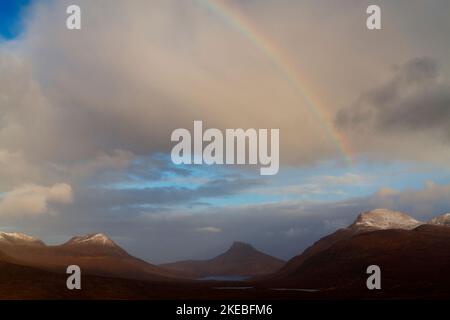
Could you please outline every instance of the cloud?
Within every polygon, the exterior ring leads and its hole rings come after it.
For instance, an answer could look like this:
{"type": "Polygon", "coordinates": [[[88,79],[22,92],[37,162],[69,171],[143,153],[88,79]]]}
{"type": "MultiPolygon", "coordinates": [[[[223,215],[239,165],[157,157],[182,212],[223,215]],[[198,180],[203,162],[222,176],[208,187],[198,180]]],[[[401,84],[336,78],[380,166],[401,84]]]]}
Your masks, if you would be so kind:
{"type": "Polygon", "coordinates": [[[399,208],[405,211],[419,216],[426,220],[434,214],[447,212],[450,208],[450,185],[442,184],[436,184],[431,181],[427,181],[422,189],[416,190],[397,191],[393,189],[385,188],[380,189],[378,192],[368,199],[368,207],[372,207],[376,205],[380,207],[385,207],[394,209],[399,208]]]}
{"type": "Polygon", "coordinates": [[[342,195],[349,191],[351,188],[358,187],[367,187],[374,183],[374,178],[371,174],[367,174],[347,172],[339,175],[325,175],[321,174],[308,177],[302,177],[300,182],[294,184],[286,183],[286,182],[279,185],[261,185],[249,190],[249,192],[253,192],[264,195],[277,195],[301,197],[303,199],[307,199],[313,196],[323,196],[342,195]]]}
{"type": "Polygon", "coordinates": [[[214,208],[209,201],[241,193],[245,202],[247,191],[253,187],[262,193],[321,194],[333,192],[336,186],[364,185],[368,180],[350,174],[339,177],[327,175],[315,180],[298,180],[271,190],[259,181],[241,178],[230,179],[170,166],[166,160],[156,161],[153,156],[166,153],[171,149],[170,134],[176,128],[191,128],[193,120],[203,120],[207,128],[280,128],[282,166],[303,167],[343,156],[314,114],[316,108],[333,118],[341,106],[349,106],[340,113],[336,123],[347,137],[356,156],[370,152],[371,160],[441,161],[447,166],[450,155],[446,130],[449,68],[448,61],[450,23],[446,14],[450,9],[449,1],[438,1],[432,6],[424,6],[421,0],[381,1],[387,27],[379,32],[367,33],[364,22],[365,2],[345,1],[330,5],[328,1],[232,1],[283,55],[291,73],[302,79],[300,88],[291,85],[283,71],[242,33],[220,16],[195,1],[160,0],[127,2],[118,0],[76,1],[82,9],[82,31],[65,30],[66,7],[73,1],[37,1],[31,10],[21,38],[0,45],[0,182],[2,223],[45,237],[103,231],[121,239],[133,238],[126,246],[131,252],[154,261],[193,257],[203,254],[211,256],[238,239],[250,242],[270,253],[289,258],[334,228],[349,223],[360,210],[380,206],[404,208],[418,214],[448,209],[448,192],[444,186],[436,186],[420,191],[402,192],[384,189],[374,196],[324,204],[313,204],[305,202],[214,208]],[[200,226],[211,226],[223,230],[205,244],[204,234],[194,231],[200,226]],[[432,57],[411,60],[391,74],[389,66],[423,55],[432,57]],[[132,185],[122,189],[106,188],[120,183],[132,185]],[[43,213],[57,210],[62,214],[51,218],[43,213]],[[66,186],[51,191],[57,181],[64,181],[66,186]],[[26,213],[30,219],[9,219],[26,213]],[[304,94],[312,98],[312,105],[306,104],[304,94]],[[422,24],[417,29],[417,21],[431,22],[422,24]],[[68,206],[72,197],[78,200],[68,206]],[[310,233],[300,232],[304,226],[310,233]]]}
{"type": "Polygon", "coordinates": [[[346,128],[357,128],[361,130],[394,131],[408,131],[413,132],[418,130],[427,131],[436,129],[441,130],[443,135],[446,139],[450,139],[450,133],[448,129],[448,120],[450,116],[450,86],[439,82],[439,68],[435,60],[428,58],[417,58],[407,62],[397,69],[392,79],[383,85],[363,94],[354,105],[339,112],[336,119],[339,126],[346,128]]]}
{"type": "Polygon", "coordinates": [[[129,207],[120,208],[116,211],[108,212],[102,206],[98,207],[90,205],[86,208],[78,199],[73,205],[67,207],[66,214],[40,221],[46,225],[27,226],[24,221],[20,221],[15,225],[23,232],[46,238],[56,233],[45,230],[57,230],[58,234],[74,235],[102,231],[119,240],[119,244],[133,254],[155,263],[173,261],[180,259],[200,259],[209,258],[227,249],[232,242],[238,240],[250,243],[268,253],[286,259],[298,254],[314,242],[337,229],[351,224],[359,213],[376,208],[386,208],[405,212],[422,221],[427,221],[432,217],[450,211],[450,185],[440,185],[429,182],[422,189],[401,191],[395,190],[377,192],[369,196],[349,199],[344,201],[323,203],[300,201],[282,202],[271,204],[199,208],[193,211],[184,208],[173,209],[166,214],[132,214],[129,207]],[[221,229],[205,242],[205,232],[197,229],[211,227],[221,229]],[[61,218],[66,219],[63,224],[61,218]]]}
{"type": "Polygon", "coordinates": [[[72,189],[70,185],[63,183],[59,183],[50,187],[46,187],[38,185],[25,185],[8,192],[1,198],[0,205],[0,216],[7,215],[37,215],[47,213],[49,213],[49,205],[54,204],[69,204],[73,202],[72,189]]]}
{"type": "Polygon", "coordinates": [[[346,185],[352,185],[357,186],[366,185],[371,182],[372,177],[369,175],[358,174],[352,173],[346,173],[339,176],[325,175],[312,179],[317,183],[324,186],[331,185],[337,186],[346,185]]]}
{"type": "Polygon", "coordinates": [[[215,227],[209,226],[207,227],[202,227],[196,228],[196,231],[202,233],[218,233],[222,232],[222,229],[215,227]]]}
{"type": "MultiPolygon", "coordinates": [[[[292,60],[293,73],[301,74],[303,91],[291,86],[281,71],[251,42],[223,19],[195,1],[180,5],[178,0],[135,1],[131,3],[116,0],[95,2],[79,0],[83,13],[83,29],[77,33],[64,28],[65,10],[70,1],[37,2],[31,9],[23,36],[10,44],[3,44],[0,59],[2,74],[0,78],[1,108],[0,148],[12,153],[19,152],[40,172],[40,184],[48,183],[56,178],[65,181],[68,171],[73,179],[109,165],[104,161],[123,161],[125,155],[137,158],[170,151],[170,132],[176,128],[190,128],[194,119],[202,119],[207,127],[226,128],[281,128],[281,159],[283,164],[308,165],[324,159],[341,157],[332,138],[324,132],[322,123],[314,116],[302,97],[302,93],[322,98],[312,105],[333,116],[341,103],[347,103],[362,89],[383,76],[385,66],[396,63],[412,52],[408,47],[397,47],[398,42],[393,35],[382,32],[383,37],[374,42],[362,28],[345,29],[358,21],[365,5],[356,5],[351,1],[341,4],[333,16],[326,19],[311,19],[306,12],[328,12],[321,3],[302,4],[290,1],[273,4],[254,1],[232,2],[252,21],[292,60]],[[373,50],[374,43],[396,49],[389,58],[377,54],[380,50],[373,50]],[[295,40],[300,36],[315,38],[306,51],[304,44],[295,40]],[[352,77],[329,77],[345,72],[352,68],[352,77]],[[330,57],[328,47],[333,48],[333,56],[340,55],[340,64],[330,57]],[[280,18],[286,29],[280,30],[280,18]],[[355,58],[355,46],[361,49],[355,58]],[[298,12],[306,14],[299,20],[298,12]]],[[[435,81],[442,68],[427,60],[414,62],[398,71],[402,75],[393,79],[403,87],[435,81]]],[[[417,103],[417,112],[427,113],[405,121],[424,130],[428,119],[444,130],[444,108],[438,109],[440,99],[430,102],[437,110],[432,112],[417,103]]],[[[383,116],[375,113],[373,122],[393,128],[398,119],[405,119],[405,112],[383,116]]],[[[341,127],[351,128],[361,114],[356,109],[342,113],[339,117],[341,127]]],[[[362,146],[372,144],[355,142],[355,152],[365,151],[362,146]]],[[[397,12],[397,6],[386,3],[386,10],[397,12]]],[[[405,23],[416,22],[408,16],[403,16],[405,23]]],[[[427,7],[424,14],[431,15],[435,12],[427,7]]],[[[444,50],[433,50],[429,50],[437,55],[444,50]]],[[[8,188],[16,187],[17,183],[12,181],[8,188]]],[[[422,143],[431,144],[428,136],[422,143]]],[[[371,138],[365,135],[365,142],[371,142],[371,138]]]]}
{"type": "Polygon", "coordinates": [[[131,224],[125,228],[131,228],[138,239],[147,235],[149,240],[144,244],[135,243],[133,248],[139,256],[143,256],[152,261],[162,262],[193,258],[208,258],[224,250],[235,240],[248,242],[270,254],[286,259],[298,254],[322,237],[351,224],[359,213],[376,208],[386,208],[407,213],[422,221],[427,221],[433,217],[450,211],[450,185],[440,185],[429,182],[422,189],[386,192],[385,188],[368,196],[349,199],[344,201],[320,203],[316,202],[283,202],[272,204],[217,208],[209,208],[189,213],[183,210],[178,213],[173,212],[169,215],[153,215],[130,218],[126,221],[106,222],[106,226],[118,234],[125,234],[120,225],[131,224]],[[204,243],[203,233],[196,231],[199,226],[211,226],[223,230],[204,243]],[[168,245],[161,249],[157,242],[162,240],[168,245]]]}
{"type": "Polygon", "coordinates": [[[36,181],[40,180],[41,176],[39,170],[25,158],[22,152],[18,151],[13,152],[5,149],[0,149],[0,192],[8,190],[11,185],[23,184],[30,181],[36,181]]]}
{"type": "Polygon", "coordinates": [[[132,166],[134,160],[136,160],[136,156],[132,153],[126,150],[117,149],[112,151],[109,153],[99,151],[97,155],[92,158],[76,162],[52,167],[53,172],[65,177],[77,182],[85,180],[95,181],[100,184],[109,180],[114,180],[114,176],[117,180],[120,176],[123,180],[125,176],[124,172],[132,166]]]}
{"type": "Polygon", "coordinates": [[[293,238],[297,237],[301,235],[306,234],[309,232],[308,228],[304,227],[292,227],[282,233],[287,237],[292,238],[293,238]]]}
{"type": "MultiPolygon", "coordinates": [[[[237,194],[254,186],[261,185],[261,181],[255,179],[241,178],[213,178],[194,186],[182,186],[176,185],[147,187],[144,183],[142,188],[138,183],[129,187],[121,188],[95,187],[82,187],[77,190],[77,196],[78,200],[83,202],[86,208],[92,208],[101,209],[105,211],[115,210],[118,208],[127,208],[130,215],[132,211],[143,212],[151,212],[153,207],[155,212],[163,212],[170,208],[181,206],[189,207],[190,205],[207,204],[210,199],[219,197],[221,198],[237,194]]],[[[188,177],[186,181],[191,181],[188,177]]]]}
{"type": "Polygon", "coordinates": [[[352,105],[339,111],[336,117],[336,125],[344,131],[353,140],[353,145],[361,151],[374,154],[382,152],[387,157],[400,159],[438,161],[443,162],[442,158],[447,158],[447,148],[450,138],[449,120],[450,116],[450,86],[441,74],[442,69],[434,59],[425,57],[412,59],[396,68],[395,72],[388,81],[360,95],[352,105]]]}
{"type": "MultiPolygon", "coordinates": [[[[263,52],[224,19],[211,13],[208,8],[193,0],[180,6],[179,1],[135,1],[131,3],[116,0],[91,2],[81,0],[77,3],[83,10],[83,28],[78,32],[67,31],[61,22],[65,17],[65,9],[71,1],[43,2],[35,6],[24,35],[16,44],[17,62],[10,65],[11,73],[16,74],[17,83],[25,83],[31,94],[41,97],[40,120],[34,129],[35,136],[23,141],[26,150],[32,149],[34,157],[71,162],[95,158],[99,151],[110,155],[115,150],[126,150],[138,156],[170,151],[170,132],[177,128],[190,128],[194,119],[202,119],[207,127],[223,128],[281,128],[281,158],[284,163],[300,165],[310,164],[325,158],[341,157],[332,138],[323,129],[324,124],[316,118],[303,97],[303,92],[326,98],[327,104],[315,102],[312,107],[333,115],[337,109],[336,95],[352,95],[360,81],[352,80],[365,75],[330,80],[329,74],[341,74],[344,67],[352,67],[352,73],[367,69],[366,60],[370,60],[376,72],[379,63],[385,63],[386,57],[379,58],[377,65],[370,57],[376,50],[366,50],[366,56],[353,59],[355,45],[366,48],[365,44],[372,44],[366,33],[354,32],[344,39],[337,33],[346,31],[339,21],[358,21],[360,16],[351,2],[341,5],[353,11],[338,10],[336,19],[299,19],[298,12],[330,11],[319,5],[288,2],[272,4],[255,1],[234,1],[234,5],[264,30],[292,61],[292,71],[305,79],[299,89],[286,80],[282,68],[277,68],[263,52]],[[326,55],[329,45],[335,50],[343,50],[339,64],[326,55]],[[316,39],[308,50],[298,43],[299,32],[307,38],[316,39]],[[281,18],[283,23],[289,30],[279,30],[281,18]],[[318,82],[322,88],[315,93],[318,82]],[[279,14],[273,15],[274,7],[279,14]]],[[[21,126],[26,129],[35,122],[31,119],[21,119],[21,126]]]]}

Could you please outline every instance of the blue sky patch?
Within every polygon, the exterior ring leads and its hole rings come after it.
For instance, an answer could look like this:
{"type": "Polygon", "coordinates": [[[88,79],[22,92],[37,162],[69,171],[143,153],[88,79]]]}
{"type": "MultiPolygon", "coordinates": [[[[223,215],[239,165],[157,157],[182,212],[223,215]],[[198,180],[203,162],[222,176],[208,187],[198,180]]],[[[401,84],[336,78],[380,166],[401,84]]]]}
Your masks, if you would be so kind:
{"type": "Polygon", "coordinates": [[[23,25],[22,16],[25,10],[32,2],[32,0],[0,0],[0,38],[4,39],[9,40],[16,38],[20,34],[23,29],[23,25]]]}

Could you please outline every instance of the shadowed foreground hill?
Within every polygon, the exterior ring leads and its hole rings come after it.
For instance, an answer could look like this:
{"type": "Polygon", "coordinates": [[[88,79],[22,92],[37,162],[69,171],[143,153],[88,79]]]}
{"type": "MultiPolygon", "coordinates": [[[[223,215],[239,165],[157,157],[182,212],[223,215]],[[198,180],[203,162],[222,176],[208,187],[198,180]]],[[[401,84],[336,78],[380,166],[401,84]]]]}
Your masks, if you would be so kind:
{"type": "MultiPolygon", "coordinates": [[[[369,229],[361,230],[356,222],[361,221],[361,214],[355,223],[350,226],[320,240],[302,254],[289,261],[283,269],[269,279],[268,283],[290,287],[319,289],[323,292],[338,289],[343,296],[362,297],[373,296],[366,287],[366,268],[370,265],[377,264],[381,269],[382,289],[374,294],[380,297],[450,297],[450,278],[447,273],[450,268],[450,228],[441,224],[421,224],[407,218],[411,223],[400,225],[380,227],[375,224],[369,229]]],[[[392,218],[392,212],[385,212],[389,217],[383,218],[392,218]]]]}
{"type": "Polygon", "coordinates": [[[331,234],[322,238],[308,248],[301,254],[289,260],[283,268],[277,274],[277,276],[290,274],[300,267],[305,260],[314,255],[329,248],[334,244],[342,240],[348,239],[356,235],[371,231],[395,229],[406,230],[410,230],[422,224],[413,218],[401,212],[384,209],[375,209],[375,210],[364,212],[358,215],[354,222],[346,228],[342,228],[331,234]]]}
{"type": "Polygon", "coordinates": [[[20,300],[24,299],[28,300],[77,299],[89,300],[96,299],[121,299],[140,300],[144,299],[157,300],[164,300],[185,299],[189,300],[208,299],[256,299],[279,298],[293,298],[298,297],[298,293],[277,293],[267,289],[255,287],[251,290],[217,290],[224,286],[242,286],[242,283],[227,283],[203,281],[148,281],[116,278],[86,275],[82,275],[81,290],[67,290],[66,285],[67,274],[50,272],[9,262],[11,258],[0,252],[0,300],[20,300]]]}

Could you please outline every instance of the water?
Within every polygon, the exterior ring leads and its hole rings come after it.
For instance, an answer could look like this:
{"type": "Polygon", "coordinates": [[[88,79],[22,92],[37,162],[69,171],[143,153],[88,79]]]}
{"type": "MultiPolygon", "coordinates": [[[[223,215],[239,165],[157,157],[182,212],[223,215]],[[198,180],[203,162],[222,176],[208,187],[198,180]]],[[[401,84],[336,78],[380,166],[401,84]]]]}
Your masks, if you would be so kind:
{"type": "Polygon", "coordinates": [[[196,280],[207,281],[245,281],[249,279],[251,277],[246,276],[230,275],[212,275],[214,276],[209,276],[196,279],[196,280]]]}
{"type": "Polygon", "coordinates": [[[218,290],[247,290],[255,288],[251,286],[247,287],[213,287],[213,289],[218,290]]]}
{"type": "Polygon", "coordinates": [[[293,291],[310,292],[319,292],[319,290],[317,289],[310,289],[294,288],[274,288],[270,290],[279,291],[293,291]]]}

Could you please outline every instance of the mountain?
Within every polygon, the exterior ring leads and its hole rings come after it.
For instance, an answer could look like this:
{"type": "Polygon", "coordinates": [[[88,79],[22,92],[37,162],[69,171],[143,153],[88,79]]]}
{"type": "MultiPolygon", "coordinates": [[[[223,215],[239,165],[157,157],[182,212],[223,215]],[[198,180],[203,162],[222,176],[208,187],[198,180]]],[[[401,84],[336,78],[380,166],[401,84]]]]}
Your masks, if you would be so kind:
{"type": "Polygon", "coordinates": [[[345,295],[357,292],[363,295],[369,295],[366,285],[366,267],[374,264],[380,266],[382,274],[382,290],[378,294],[382,296],[400,297],[405,296],[428,297],[449,295],[450,279],[448,272],[450,265],[450,228],[436,225],[422,225],[412,230],[402,230],[398,229],[382,230],[358,234],[348,239],[337,242],[325,250],[318,252],[304,260],[302,264],[295,269],[279,278],[278,283],[303,288],[317,288],[324,291],[334,288],[340,288],[345,295]]]}
{"type": "Polygon", "coordinates": [[[428,223],[429,224],[435,225],[450,226],[450,213],[446,213],[446,214],[436,217],[430,220],[428,223]]]}
{"type": "Polygon", "coordinates": [[[402,229],[409,230],[414,228],[420,225],[422,223],[417,220],[404,213],[396,211],[385,209],[375,209],[375,210],[364,212],[359,215],[356,219],[353,224],[347,228],[362,232],[373,230],[398,229],[402,229]]]}
{"type": "Polygon", "coordinates": [[[3,245],[12,245],[10,246],[19,245],[40,246],[44,246],[45,244],[40,240],[30,236],[24,234],[18,233],[10,233],[0,232],[0,246],[3,245]]]}
{"type": "Polygon", "coordinates": [[[53,272],[33,267],[22,265],[16,262],[12,262],[10,257],[0,251],[0,300],[18,300],[29,299],[36,300],[49,299],[53,300],[58,299],[143,299],[173,299],[180,296],[187,296],[207,298],[213,290],[205,292],[204,288],[191,288],[189,284],[184,281],[147,281],[113,277],[98,276],[82,273],[82,290],[68,290],[66,284],[67,274],[59,272],[53,272]]]}
{"type": "Polygon", "coordinates": [[[50,246],[45,245],[42,241],[26,235],[14,233],[0,233],[0,252],[9,257],[9,261],[26,266],[37,268],[60,273],[65,273],[67,266],[74,264],[80,266],[83,273],[94,275],[109,276],[133,279],[154,280],[166,280],[174,276],[163,269],[132,256],[105,235],[100,233],[74,237],[62,245],[50,246]]]}
{"type": "Polygon", "coordinates": [[[450,228],[444,225],[440,216],[436,219],[434,224],[422,224],[416,220],[402,213],[385,210],[377,210],[360,214],[353,224],[321,239],[298,256],[293,258],[277,273],[266,281],[280,285],[295,287],[321,289],[322,292],[339,289],[342,295],[371,296],[366,287],[366,268],[373,264],[380,266],[382,274],[382,290],[377,295],[385,297],[402,297],[414,296],[435,297],[449,295],[450,278],[447,271],[450,267],[450,228]]]}
{"type": "Polygon", "coordinates": [[[211,276],[253,276],[267,274],[275,272],[283,266],[284,261],[261,252],[257,250],[249,244],[241,242],[234,242],[230,248],[224,253],[209,260],[192,260],[182,261],[159,265],[164,269],[172,271],[190,278],[199,278],[211,276]]]}
{"type": "Polygon", "coordinates": [[[155,266],[133,257],[105,235],[100,233],[74,237],[65,243],[57,246],[48,246],[38,239],[17,233],[0,233],[0,299],[191,299],[288,299],[292,300],[311,299],[334,299],[439,298],[450,298],[450,278],[447,273],[450,268],[450,228],[447,223],[449,214],[437,217],[424,224],[402,213],[383,209],[379,209],[362,213],[346,228],[341,229],[319,240],[302,254],[290,260],[284,267],[277,271],[284,262],[260,252],[248,244],[236,242],[224,253],[210,260],[198,261],[185,261],[159,266],[155,266]],[[174,274],[192,278],[225,275],[257,276],[245,283],[251,290],[218,290],[223,287],[240,287],[242,283],[225,283],[221,281],[188,281],[172,278],[174,274]],[[70,264],[80,265],[83,271],[82,290],[67,291],[65,268],[70,264]],[[366,289],[367,267],[374,264],[381,266],[381,290],[370,290],[366,289]],[[311,292],[303,289],[319,289],[311,292]]]}
{"type": "Polygon", "coordinates": [[[305,250],[302,254],[295,257],[288,261],[284,267],[275,276],[285,275],[290,273],[301,266],[304,261],[311,256],[327,249],[337,242],[350,238],[355,235],[361,233],[379,230],[396,229],[410,230],[420,225],[422,223],[402,212],[385,209],[377,209],[364,212],[358,215],[354,222],[346,228],[340,229],[333,233],[322,238],[305,250]]]}
{"type": "Polygon", "coordinates": [[[76,236],[72,238],[61,246],[69,251],[74,252],[88,256],[109,255],[111,256],[124,257],[128,256],[127,252],[120,247],[113,241],[105,235],[101,233],[94,234],[90,234],[83,236],[76,236]]]}

